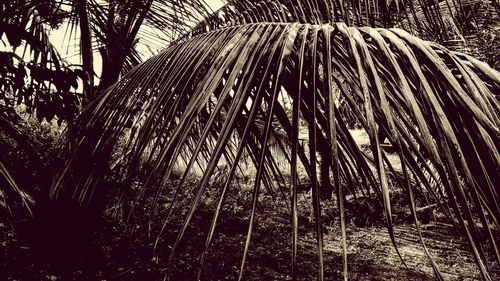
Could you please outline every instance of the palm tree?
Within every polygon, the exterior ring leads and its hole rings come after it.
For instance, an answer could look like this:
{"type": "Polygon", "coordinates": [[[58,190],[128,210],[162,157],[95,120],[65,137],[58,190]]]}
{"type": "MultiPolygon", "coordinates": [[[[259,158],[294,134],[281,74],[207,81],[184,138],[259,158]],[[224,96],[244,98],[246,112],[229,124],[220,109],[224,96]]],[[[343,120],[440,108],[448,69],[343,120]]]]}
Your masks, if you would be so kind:
{"type": "MultiPolygon", "coordinates": [[[[301,161],[310,176],[313,193],[320,267],[319,276],[323,279],[320,203],[316,166],[318,145],[327,143],[331,154],[330,166],[339,203],[344,249],[346,242],[343,205],[346,193],[363,190],[377,195],[383,203],[387,226],[393,241],[390,193],[387,170],[395,170],[380,145],[378,130],[382,130],[396,150],[403,164],[399,186],[408,196],[417,229],[419,225],[415,211],[415,192],[421,188],[462,226],[484,278],[490,281],[479,236],[486,235],[497,258],[499,254],[492,230],[498,227],[498,197],[493,184],[497,179],[498,102],[495,96],[499,86],[499,73],[469,56],[449,51],[437,44],[420,40],[399,29],[353,28],[341,23],[321,25],[290,23],[257,23],[229,27],[198,35],[170,47],[160,54],[135,68],[84,110],[68,135],[68,141],[76,146],[74,153],[52,191],[55,198],[69,196],[82,203],[89,201],[100,180],[115,146],[125,132],[128,123],[132,120],[132,129],[126,140],[123,162],[130,179],[136,169],[148,164],[152,166],[141,192],[157,198],[162,189],[168,187],[168,179],[177,160],[187,159],[187,166],[175,193],[182,192],[187,175],[197,160],[204,160],[203,175],[195,191],[195,195],[170,256],[174,257],[178,247],[219,161],[230,163],[230,170],[219,198],[201,258],[202,264],[213,236],[220,210],[244,152],[251,155],[256,171],[252,198],[253,202],[240,273],[241,278],[250,245],[261,184],[271,193],[277,190],[273,179],[284,179],[283,173],[276,168],[276,160],[267,145],[274,133],[272,122],[276,119],[287,134],[287,141],[280,144],[290,148],[291,174],[288,190],[292,204],[293,244],[293,263],[296,264],[297,230],[297,161],[301,161]],[[367,155],[356,145],[339,112],[332,95],[332,85],[339,88],[370,137],[371,154],[367,155]],[[309,135],[308,156],[297,140],[299,120],[307,121],[309,135]],[[282,98],[283,94],[293,101],[292,117],[288,116],[282,98]],[[256,116],[266,116],[264,129],[255,126],[256,116]],[[482,221],[483,230],[476,228],[475,217],[482,221]],[[234,144],[232,136],[237,136],[240,141],[234,144]],[[355,97],[362,101],[361,105],[353,101],[355,97]]],[[[436,276],[441,279],[437,264],[433,264],[436,276]]],[[[344,250],[344,266],[346,270],[346,255],[344,250]]]]}
{"type": "Polygon", "coordinates": [[[71,21],[79,24],[80,36],[80,47],[84,71],[94,74],[93,63],[94,50],[97,48],[102,59],[102,70],[99,79],[99,84],[94,90],[93,75],[89,75],[87,94],[90,100],[94,99],[98,94],[118,80],[121,74],[126,72],[142,61],[140,52],[137,48],[138,43],[148,46],[150,52],[157,52],[158,44],[168,44],[172,39],[189,30],[189,25],[198,21],[209,14],[209,7],[200,0],[190,1],[187,5],[178,0],[166,1],[159,1],[149,0],[139,4],[135,1],[90,1],[75,0],[66,2],[73,7],[74,13],[71,21]]]}
{"type": "MultiPolygon", "coordinates": [[[[460,225],[485,280],[490,280],[481,237],[485,237],[499,263],[499,252],[493,231],[498,231],[500,214],[497,192],[494,185],[498,180],[499,106],[496,94],[500,89],[500,74],[489,66],[468,55],[451,51],[436,43],[421,40],[400,29],[387,28],[349,27],[347,23],[391,26],[390,8],[378,9],[374,3],[359,7],[346,0],[346,6],[333,5],[333,1],[230,1],[230,5],[222,9],[155,57],[133,68],[86,107],[66,134],[71,156],[51,188],[52,199],[74,200],[81,205],[107,193],[100,184],[109,170],[109,163],[118,143],[125,143],[120,160],[125,183],[130,182],[139,169],[150,166],[139,194],[153,197],[150,208],[154,207],[163,189],[172,188],[168,183],[175,163],[184,159],[186,168],[174,190],[173,201],[184,192],[187,176],[194,165],[200,165],[203,173],[169,258],[174,257],[219,162],[229,163],[230,170],[221,190],[201,258],[198,279],[202,273],[204,259],[212,241],[220,212],[235,175],[245,155],[249,155],[256,170],[253,188],[252,207],[239,275],[242,279],[256,219],[258,199],[263,186],[267,192],[274,193],[281,187],[275,183],[286,178],[268,144],[271,139],[283,148],[290,165],[287,194],[291,203],[292,245],[292,276],[296,271],[298,234],[297,203],[297,167],[299,160],[305,168],[311,182],[315,215],[320,279],[323,279],[321,204],[317,166],[318,154],[326,155],[319,146],[328,147],[328,167],[333,176],[342,234],[344,276],[347,280],[346,228],[344,208],[346,194],[373,193],[383,204],[386,223],[391,239],[395,245],[391,211],[390,172],[398,172],[397,187],[406,194],[420,238],[438,279],[443,279],[438,268],[427,250],[416,213],[416,196],[425,192],[453,222],[460,225]],[[346,109],[356,116],[369,136],[371,152],[367,153],[357,146],[341,113],[346,109]],[[394,148],[402,164],[400,169],[395,168],[382,148],[379,132],[383,133],[394,148]],[[306,148],[298,141],[300,122],[306,122],[309,140],[306,148]],[[345,108],[339,110],[333,91],[339,91],[345,108]],[[285,131],[285,136],[277,136],[276,124],[285,131]]],[[[137,194],[125,184],[119,203],[137,194]]]]}

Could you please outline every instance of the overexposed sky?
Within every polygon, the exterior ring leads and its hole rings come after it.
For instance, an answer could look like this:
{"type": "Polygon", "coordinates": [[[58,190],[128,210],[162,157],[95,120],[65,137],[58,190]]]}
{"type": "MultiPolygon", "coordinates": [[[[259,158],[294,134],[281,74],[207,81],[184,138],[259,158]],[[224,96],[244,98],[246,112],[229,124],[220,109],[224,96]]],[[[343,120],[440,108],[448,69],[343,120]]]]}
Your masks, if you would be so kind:
{"type": "Polygon", "coordinates": [[[221,0],[205,0],[206,2],[214,11],[220,8],[223,4],[221,0]]]}

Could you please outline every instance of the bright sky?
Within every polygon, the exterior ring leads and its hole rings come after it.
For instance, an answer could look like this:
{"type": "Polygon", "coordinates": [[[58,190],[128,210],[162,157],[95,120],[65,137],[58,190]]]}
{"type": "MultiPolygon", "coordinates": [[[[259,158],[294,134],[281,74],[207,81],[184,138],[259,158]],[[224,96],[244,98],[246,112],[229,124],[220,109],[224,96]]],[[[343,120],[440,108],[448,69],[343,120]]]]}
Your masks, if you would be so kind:
{"type": "Polygon", "coordinates": [[[223,4],[221,0],[206,0],[206,3],[214,10],[216,10],[220,8],[223,4]]]}

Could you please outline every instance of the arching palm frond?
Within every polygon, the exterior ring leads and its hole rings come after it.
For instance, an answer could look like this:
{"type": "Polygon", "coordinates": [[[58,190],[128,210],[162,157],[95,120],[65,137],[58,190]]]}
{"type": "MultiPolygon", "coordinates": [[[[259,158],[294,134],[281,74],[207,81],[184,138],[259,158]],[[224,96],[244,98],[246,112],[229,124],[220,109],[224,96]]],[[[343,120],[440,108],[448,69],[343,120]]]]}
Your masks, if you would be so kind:
{"type": "MultiPolygon", "coordinates": [[[[200,272],[215,229],[217,220],[234,174],[244,153],[250,154],[256,170],[253,188],[252,207],[240,271],[241,279],[257,215],[256,211],[262,184],[271,192],[276,189],[272,181],[280,176],[275,166],[276,161],[268,146],[277,119],[288,141],[281,144],[291,150],[289,194],[292,204],[291,212],[293,235],[292,247],[294,271],[297,259],[297,162],[301,161],[311,181],[319,252],[319,275],[323,280],[321,215],[316,165],[319,146],[326,146],[331,155],[330,165],[339,202],[344,253],[344,277],[347,278],[345,221],[343,211],[343,204],[347,191],[360,191],[378,195],[383,203],[387,226],[393,242],[391,200],[387,171],[394,168],[382,148],[378,132],[383,132],[395,148],[402,164],[401,188],[408,196],[417,229],[415,190],[423,189],[448,213],[452,213],[462,227],[484,278],[490,281],[479,236],[486,235],[497,258],[499,253],[491,228],[497,228],[500,217],[497,192],[493,183],[498,182],[499,106],[496,94],[500,91],[500,74],[482,63],[468,56],[451,52],[439,45],[423,41],[399,29],[352,28],[342,23],[329,25],[259,23],[226,28],[203,34],[170,47],[160,54],[136,67],[98,99],[86,108],[68,134],[74,152],[52,190],[52,197],[69,196],[82,203],[90,200],[108,165],[113,149],[132,123],[123,161],[127,167],[138,168],[146,161],[153,165],[141,194],[159,194],[148,191],[151,187],[168,188],[167,181],[178,158],[183,156],[188,163],[177,190],[183,190],[187,173],[200,158],[207,163],[170,256],[173,258],[217,165],[222,158],[229,162],[230,170],[224,183],[202,254],[200,272]],[[368,155],[357,145],[336,107],[332,87],[334,83],[369,136],[371,151],[368,155]],[[298,139],[301,121],[307,124],[308,144],[305,148],[298,139]],[[290,97],[291,109],[279,101],[280,95],[290,97]],[[239,136],[240,142],[230,141],[234,135],[239,136]],[[481,221],[483,230],[477,228],[476,219],[481,221]]],[[[438,266],[431,260],[437,277],[441,279],[438,266]]]]}

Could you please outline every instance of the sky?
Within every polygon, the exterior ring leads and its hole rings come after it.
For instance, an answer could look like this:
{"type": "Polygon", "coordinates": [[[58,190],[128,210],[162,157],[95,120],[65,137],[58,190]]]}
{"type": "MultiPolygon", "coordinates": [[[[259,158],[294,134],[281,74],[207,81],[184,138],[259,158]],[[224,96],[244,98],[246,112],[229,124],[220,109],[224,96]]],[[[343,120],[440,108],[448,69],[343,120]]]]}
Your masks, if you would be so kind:
{"type": "Polygon", "coordinates": [[[214,10],[216,10],[220,8],[223,4],[221,0],[205,0],[208,5],[214,10]]]}

